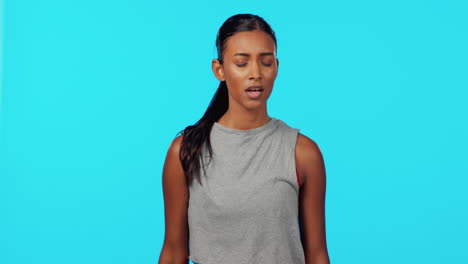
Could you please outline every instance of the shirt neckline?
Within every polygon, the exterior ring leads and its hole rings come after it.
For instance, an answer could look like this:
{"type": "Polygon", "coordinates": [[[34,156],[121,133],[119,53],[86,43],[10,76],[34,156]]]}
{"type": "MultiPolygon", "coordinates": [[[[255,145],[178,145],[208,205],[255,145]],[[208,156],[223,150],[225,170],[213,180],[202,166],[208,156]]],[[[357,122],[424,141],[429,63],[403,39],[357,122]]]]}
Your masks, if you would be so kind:
{"type": "Polygon", "coordinates": [[[256,134],[274,127],[278,120],[278,119],[272,117],[268,122],[259,127],[251,129],[243,130],[236,129],[230,128],[220,124],[221,123],[215,122],[213,124],[213,128],[214,128],[227,133],[230,134],[246,135],[251,134],[256,134]]]}

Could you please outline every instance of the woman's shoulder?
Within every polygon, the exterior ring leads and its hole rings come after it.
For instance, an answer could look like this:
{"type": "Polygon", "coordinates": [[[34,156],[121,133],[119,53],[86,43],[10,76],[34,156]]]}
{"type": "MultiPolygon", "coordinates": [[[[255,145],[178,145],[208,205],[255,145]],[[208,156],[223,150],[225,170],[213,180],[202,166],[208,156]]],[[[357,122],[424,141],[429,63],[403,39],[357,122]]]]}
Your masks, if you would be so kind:
{"type": "Polygon", "coordinates": [[[301,157],[307,156],[310,158],[317,158],[321,153],[319,145],[313,140],[307,136],[299,132],[298,133],[296,144],[296,153],[300,154],[301,157]]]}
{"type": "Polygon", "coordinates": [[[180,151],[181,146],[183,137],[183,135],[178,135],[180,136],[176,136],[171,142],[168,149],[168,155],[178,156],[180,151]]]}
{"type": "Polygon", "coordinates": [[[307,136],[301,133],[298,133],[296,144],[295,153],[296,167],[301,178],[301,182],[303,182],[307,179],[302,179],[309,175],[315,174],[314,171],[321,170],[324,166],[323,156],[320,149],[319,145],[313,140],[307,136]]]}

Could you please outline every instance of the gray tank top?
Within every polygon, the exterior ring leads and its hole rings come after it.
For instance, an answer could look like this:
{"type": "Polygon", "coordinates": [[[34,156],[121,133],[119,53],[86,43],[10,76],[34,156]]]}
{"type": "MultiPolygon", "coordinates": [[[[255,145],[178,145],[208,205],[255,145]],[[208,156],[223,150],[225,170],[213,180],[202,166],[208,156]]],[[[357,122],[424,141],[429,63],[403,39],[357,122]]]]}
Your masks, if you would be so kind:
{"type": "Polygon", "coordinates": [[[299,129],[292,128],[279,119],[273,118],[261,127],[248,130],[238,130],[226,127],[215,122],[211,131],[210,138],[213,151],[213,158],[210,162],[208,150],[203,147],[202,152],[206,173],[201,169],[202,186],[194,179],[189,188],[188,222],[189,226],[189,257],[193,262],[204,264],[304,264],[305,259],[300,237],[298,221],[298,202],[299,188],[296,176],[295,159],[295,146],[299,129]]]}

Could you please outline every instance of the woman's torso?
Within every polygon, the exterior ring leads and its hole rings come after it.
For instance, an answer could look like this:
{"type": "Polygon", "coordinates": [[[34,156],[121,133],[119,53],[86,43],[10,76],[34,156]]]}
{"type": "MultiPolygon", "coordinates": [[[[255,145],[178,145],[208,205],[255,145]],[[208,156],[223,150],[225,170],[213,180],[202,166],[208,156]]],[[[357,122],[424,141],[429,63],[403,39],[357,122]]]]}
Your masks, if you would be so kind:
{"type": "Polygon", "coordinates": [[[248,130],[236,130],[215,123],[211,131],[210,138],[213,151],[213,159],[209,161],[207,150],[202,151],[206,174],[200,169],[203,186],[194,180],[190,186],[190,193],[188,213],[190,239],[189,244],[189,257],[194,263],[207,264],[223,263],[228,264],[275,263],[304,264],[304,254],[300,240],[298,221],[298,200],[299,188],[296,176],[294,151],[299,129],[291,128],[281,120],[273,118],[263,126],[248,130]]]}

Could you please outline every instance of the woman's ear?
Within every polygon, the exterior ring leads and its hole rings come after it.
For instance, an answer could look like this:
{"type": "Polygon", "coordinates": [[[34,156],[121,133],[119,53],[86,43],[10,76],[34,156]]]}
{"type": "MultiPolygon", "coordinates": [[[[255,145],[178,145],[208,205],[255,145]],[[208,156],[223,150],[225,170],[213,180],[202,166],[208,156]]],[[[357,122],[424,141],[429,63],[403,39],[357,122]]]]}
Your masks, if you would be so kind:
{"type": "Polygon", "coordinates": [[[212,62],[212,70],[216,78],[220,81],[225,81],[224,75],[224,71],[221,62],[217,59],[213,59],[212,62]]]}
{"type": "Polygon", "coordinates": [[[276,58],[276,61],[277,65],[275,79],[278,75],[279,69],[279,59],[276,58]]]}

